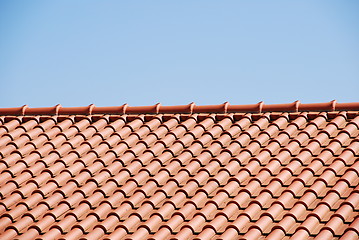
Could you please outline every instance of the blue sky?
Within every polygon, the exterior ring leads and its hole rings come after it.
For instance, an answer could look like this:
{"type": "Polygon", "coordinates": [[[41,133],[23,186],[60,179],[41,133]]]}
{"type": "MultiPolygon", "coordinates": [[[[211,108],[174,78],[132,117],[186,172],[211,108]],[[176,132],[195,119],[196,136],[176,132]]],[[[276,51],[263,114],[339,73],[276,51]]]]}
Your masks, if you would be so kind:
{"type": "Polygon", "coordinates": [[[328,0],[316,1],[170,1],[0,1],[0,107],[13,107],[27,104],[32,107],[52,106],[59,103],[65,106],[85,106],[92,103],[98,106],[114,106],[126,103],[133,106],[150,105],[160,102],[164,105],[188,104],[193,101],[197,104],[218,104],[228,101],[232,104],[247,104],[262,101],[266,103],[284,103],[299,100],[305,103],[316,102],[326,102],[336,99],[340,102],[354,102],[359,100],[359,1],[351,0],[332,1],[328,0]]]}

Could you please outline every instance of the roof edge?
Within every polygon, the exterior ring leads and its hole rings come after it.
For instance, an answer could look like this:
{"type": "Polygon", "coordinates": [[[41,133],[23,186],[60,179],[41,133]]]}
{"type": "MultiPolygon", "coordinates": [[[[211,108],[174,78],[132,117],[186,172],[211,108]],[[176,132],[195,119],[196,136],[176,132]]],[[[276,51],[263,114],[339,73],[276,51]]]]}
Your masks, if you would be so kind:
{"type": "Polygon", "coordinates": [[[200,105],[198,106],[193,102],[187,105],[163,106],[159,103],[151,106],[129,106],[125,104],[121,106],[105,107],[97,107],[93,104],[83,107],[63,107],[59,104],[55,106],[51,107],[31,108],[26,105],[21,107],[7,108],[0,108],[0,115],[13,115],[17,116],[30,115],[82,115],[105,114],[114,114],[118,115],[125,114],[156,114],[177,113],[181,114],[204,113],[252,113],[275,112],[295,112],[318,111],[325,111],[329,112],[336,111],[359,111],[359,102],[343,103],[339,103],[335,100],[323,103],[300,103],[300,101],[296,101],[292,103],[276,104],[264,104],[264,102],[260,102],[256,104],[238,105],[232,105],[227,102],[217,105],[200,105]]]}

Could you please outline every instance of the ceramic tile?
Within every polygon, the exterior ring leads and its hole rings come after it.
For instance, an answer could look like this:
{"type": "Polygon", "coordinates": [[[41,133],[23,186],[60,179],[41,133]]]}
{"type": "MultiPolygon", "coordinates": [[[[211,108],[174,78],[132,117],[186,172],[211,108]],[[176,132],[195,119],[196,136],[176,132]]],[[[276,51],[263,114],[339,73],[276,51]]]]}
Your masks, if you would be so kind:
{"type": "Polygon", "coordinates": [[[0,108],[0,239],[290,239],[358,239],[359,179],[359,103],[338,103],[334,101],[327,103],[303,104],[298,101],[290,104],[274,104],[232,105],[228,103],[218,105],[198,106],[194,104],[179,106],[163,106],[159,104],[151,106],[134,107],[126,105],[115,107],[98,107],[94,106],[66,108],[60,105],[46,108],[0,108]]]}

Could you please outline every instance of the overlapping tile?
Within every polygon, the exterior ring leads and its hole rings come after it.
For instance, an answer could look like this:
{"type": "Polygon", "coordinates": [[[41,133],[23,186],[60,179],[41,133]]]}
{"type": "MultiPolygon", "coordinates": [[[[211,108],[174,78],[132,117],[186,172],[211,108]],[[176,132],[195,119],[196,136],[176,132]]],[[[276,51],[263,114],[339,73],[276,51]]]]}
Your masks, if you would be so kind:
{"type": "Polygon", "coordinates": [[[180,106],[155,106],[135,107],[125,105],[118,107],[95,107],[65,108],[58,106],[47,108],[30,108],[26,106],[18,108],[0,109],[0,239],[280,239],[359,239],[359,103],[330,103],[304,104],[298,103],[267,105],[262,103],[250,105],[231,105],[227,103],[219,105],[199,106],[192,104],[180,106]]]}

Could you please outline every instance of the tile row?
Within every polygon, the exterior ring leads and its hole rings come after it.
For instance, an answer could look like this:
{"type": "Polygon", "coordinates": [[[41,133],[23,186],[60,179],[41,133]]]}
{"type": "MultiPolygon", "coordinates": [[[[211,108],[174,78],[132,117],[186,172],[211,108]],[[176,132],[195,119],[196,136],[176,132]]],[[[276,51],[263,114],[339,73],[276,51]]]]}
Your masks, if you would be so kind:
{"type": "Polygon", "coordinates": [[[63,107],[59,104],[53,107],[31,108],[26,105],[21,107],[9,108],[0,108],[0,115],[81,115],[104,114],[150,114],[187,113],[191,114],[196,113],[220,113],[243,112],[257,112],[261,113],[266,112],[293,112],[316,111],[359,111],[359,102],[345,103],[339,103],[335,100],[325,103],[301,103],[299,100],[292,103],[282,104],[264,104],[262,101],[256,104],[240,105],[232,105],[227,102],[217,105],[197,105],[193,103],[186,105],[168,106],[164,106],[158,103],[152,106],[129,106],[127,103],[121,106],[107,107],[97,107],[93,104],[85,107],[63,107]]]}

